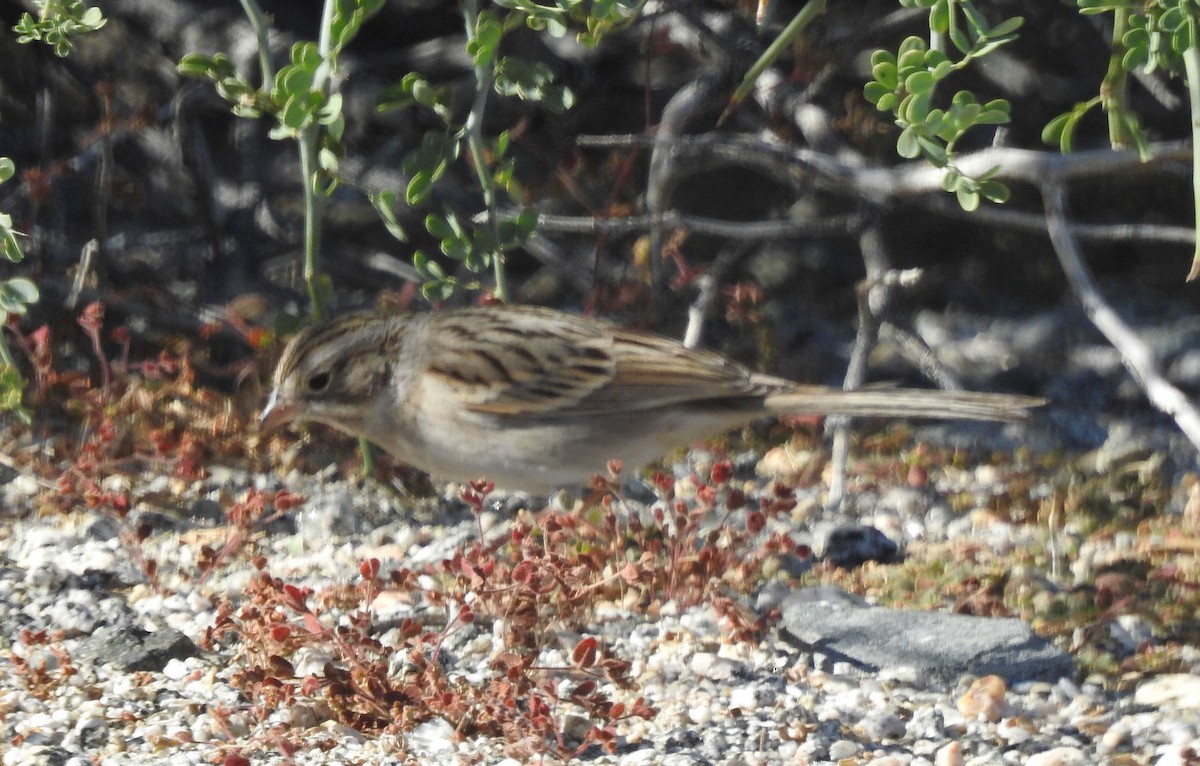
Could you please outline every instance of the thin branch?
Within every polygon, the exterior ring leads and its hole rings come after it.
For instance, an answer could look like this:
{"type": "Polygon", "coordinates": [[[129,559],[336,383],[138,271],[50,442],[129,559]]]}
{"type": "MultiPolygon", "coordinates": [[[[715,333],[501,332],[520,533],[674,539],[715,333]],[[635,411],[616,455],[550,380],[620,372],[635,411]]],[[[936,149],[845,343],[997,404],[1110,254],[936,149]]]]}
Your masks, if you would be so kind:
{"type": "Polygon", "coordinates": [[[1064,189],[1060,179],[1053,179],[1042,186],[1049,234],[1071,288],[1081,303],[1087,316],[1119,353],[1125,366],[1142,387],[1151,403],[1161,411],[1173,417],[1187,438],[1200,450],[1200,413],[1180,390],[1170,383],[1160,372],[1153,352],[1104,299],[1083,260],[1077,244],[1066,223],[1064,189]]]}
{"type": "MultiPolygon", "coordinates": [[[[719,81],[716,75],[709,73],[700,76],[674,94],[664,109],[656,134],[652,141],[645,196],[647,210],[653,215],[665,212],[678,178],[678,156],[673,150],[682,132],[690,122],[719,92],[719,81]]],[[[666,235],[665,227],[656,225],[651,228],[650,245],[650,258],[651,276],[655,291],[664,289],[666,278],[662,262],[661,251],[666,235]]]]}
{"type": "MultiPolygon", "coordinates": [[[[773,141],[713,133],[702,135],[671,138],[669,150],[680,158],[733,162],[768,172],[774,177],[803,178],[844,196],[880,203],[932,193],[945,194],[941,183],[946,170],[915,162],[892,167],[868,164],[863,158],[851,153],[835,155],[773,141]]],[[[1107,176],[1125,173],[1150,173],[1165,163],[1190,162],[1193,152],[1189,142],[1165,142],[1149,145],[1149,158],[1144,162],[1134,151],[1088,150],[1064,154],[1000,146],[956,156],[955,165],[966,175],[977,176],[999,167],[997,180],[1026,182],[1039,186],[1048,176],[1063,180],[1107,176]]],[[[651,139],[641,136],[617,135],[613,136],[580,136],[577,145],[588,148],[605,148],[647,145],[651,139]]]]}
{"type": "MultiPolygon", "coordinates": [[[[655,215],[633,216],[614,218],[591,216],[574,216],[538,214],[537,230],[544,234],[548,232],[592,235],[597,234],[613,235],[645,231],[660,227],[664,229],[685,228],[694,233],[744,240],[767,240],[806,237],[853,236],[861,229],[863,218],[859,215],[831,216],[820,220],[808,221],[779,220],[773,221],[731,221],[683,214],[677,211],[665,211],[655,215]]],[[[501,212],[501,220],[513,220],[522,211],[514,209],[501,212]]]]}
{"type": "MultiPolygon", "coordinates": [[[[1071,234],[1079,239],[1110,242],[1151,241],[1192,246],[1195,241],[1195,230],[1191,227],[1136,223],[1114,224],[1096,224],[1068,222],[1067,226],[1071,234]]],[[[1016,230],[1043,233],[1048,229],[1045,214],[1019,211],[998,206],[983,206],[973,211],[965,211],[948,195],[938,195],[929,197],[918,202],[925,209],[949,217],[1016,230]]]]}

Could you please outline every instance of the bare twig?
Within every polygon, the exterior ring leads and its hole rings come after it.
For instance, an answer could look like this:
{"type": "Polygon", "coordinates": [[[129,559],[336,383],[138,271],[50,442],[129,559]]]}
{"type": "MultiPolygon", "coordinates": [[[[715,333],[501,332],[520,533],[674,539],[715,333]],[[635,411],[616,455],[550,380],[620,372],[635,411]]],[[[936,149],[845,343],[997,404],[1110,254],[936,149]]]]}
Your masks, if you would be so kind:
{"type": "MultiPolygon", "coordinates": [[[[663,147],[679,157],[709,162],[734,162],[769,173],[775,178],[806,179],[826,190],[870,202],[882,203],[934,193],[943,194],[942,181],[946,170],[916,163],[892,167],[868,164],[856,155],[832,155],[775,141],[713,133],[698,136],[674,137],[663,147]]],[[[997,180],[1026,182],[1039,186],[1048,176],[1066,180],[1129,173],[1148,173],[1167,163],[1189,162],[1192,154],[1190,144],[1183,142],[1166,142],[1149,145],[1149,159],[1143,162],[1136,152],[1103,150],[1079,151],[1068,155],[1007,147],[996,147],[957,156],[954,162],[964,175],[978,176],[998,166],[997,180]]],[[[579,146],[592,147],[640,146],[650,141],[642,136],[583,136],[578,140],[579,146]]]]}
{"type": "MultiPolygon", "coordinates": [[[[1153,241],[1191,246],[1195,241],[1195,228],[1188,226],[1176,226],[1136,223],[1114,224],[1093,224],[1068,221],[1068,229],[1073,236],[1083,240],[1108,241],[1153,241]]],[[[982,206],[973,211],[965,211],[947,195],[928,196],[918,203],[926,209],[950,217],[1017,230],[1044,233],[1047,225],[1044,213],[1032,213],[992,206],[982,206]]]]}
{"type": "Polygon", "coordinates": [[[99,245],[96,239],[91,239],[82,247],[80,255],[80,261],[73,279],[71,287],[64,304],[70,311],[75,309],[86,285],[88,275],[92,270],[95,257],[99,251],[99,245]]]}
{"type": "Polygon", "coordinates": [[[965,386],[941,360],[925,341],[915,334],[890,322],[884,322],[880,328],[880,334],[885,340],[895,343],[902,357],[919,370],[922,375],[944,390],[957,391],[965,390],[965,386]]]}
{"type": "MultiPolygon", "coordinates": [[[[685,228],[694,233],[737,239],[766,240],[806,237],[852,236],[861,229],[863,218],[857,214],[826,217],[820,220],[804,221],[781,220],[769,221],[729,221],[701,216],[687,215],[674,211],[664,211],[657,214],[616,218],[591,216],[574,216],[539,214],[537,228],[540,233],[604,234],[608,235],[659,229],[685,228]]],[[[507,220],[515,219],[520,210],[503,211],[501,218],[507,220]]]]}
{"type": "MultiPolygon", "coordinates": [[[[653,140],[645,196],[647,210],[653,215],[666,211],[674,186],[677,155],[672,150],[674,143],[691,119],[719,93],[719,78],[711,73],[699,77],[680,90],[671,98],[663,112],[661,121],[653,140]]],[[[656,224],[651,230],[650,257],[652,280],[656,290],[662,290],[667,281],[662,266],[661,249],[665,239],[665,228],[656,224]]]]}
{"type": "MultiPolygon", "coordinates": [[[[877,340],[880,324],[890,308],[895,288],[903,284],[912,284],[919,275],[919,270],[899,272],[893,270],[884,244],[881,224],[877,220],[864,230],[860,238],[860,246],[867,274],[856,290],[858,310],[858,326],[854,345],[843,383],[843,390],[853,390],[861,387],[865,381],[869,355],[877,340]]],[[[829,418],[827,425],[833,432],[830,487],[825,507],[840,511],[845,495],[847,470],[850,447],[850,417],[829,418]]]]}
{"type": "Polygon", "coordinates": [[[685,347],[690,348],[697,347],[703,335],[704,324],[717,295],[717,280],[711,272],[700,276],[697,280],[698,292],[696,298],[688,308],[688,322],[682,342],[685,347]]]}
{"type": "Polygon", "coordinates": [[[1158,362],[1151,350],[1103,298],[1080,254],[1077,244],[1066,223],[1065,208],[1065,192],[1060,178],[1054,178],[1044,184],[1043,191],[1048,228],[1051,240],[1072,290],[1082,305],[1087,316],[1121,355],[1123,363],[1144,390],[1151,403],[1161,411],[1173,417],[1180,428],[1191,442],[1200,450],[1200,413],[1180,390],[1167,381],[1158,368],[1158,362]]]}

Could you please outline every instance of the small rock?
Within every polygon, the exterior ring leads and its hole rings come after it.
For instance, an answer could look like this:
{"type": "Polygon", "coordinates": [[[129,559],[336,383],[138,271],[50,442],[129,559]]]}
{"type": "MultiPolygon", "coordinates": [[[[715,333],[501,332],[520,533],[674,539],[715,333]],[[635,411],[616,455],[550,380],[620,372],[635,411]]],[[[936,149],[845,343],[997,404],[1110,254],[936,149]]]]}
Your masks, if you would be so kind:
{"type": "Polygon", "coordinates": [[[957,702],[957,709],[969,720],[981,720],[991,722],[999,721],[1003,715],[1004,701],[1007,688],[1003,679],[998,676],[990,675],[976,680],[962,697],[957,702]]]}
{"type": "Polygon", "coordinates": [[[1087,762],[1085,755],[1080,749],[1073,747],[1058,747],[1030,756],[1026,761],[1026,766],[1075,766],[1087,762]]]}

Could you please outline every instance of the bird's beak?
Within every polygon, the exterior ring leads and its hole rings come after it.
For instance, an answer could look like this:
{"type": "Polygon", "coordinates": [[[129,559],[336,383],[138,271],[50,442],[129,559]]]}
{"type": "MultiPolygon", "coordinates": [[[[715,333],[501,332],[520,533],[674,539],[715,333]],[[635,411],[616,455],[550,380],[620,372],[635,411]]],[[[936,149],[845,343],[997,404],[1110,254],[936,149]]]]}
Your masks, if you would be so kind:
{"type": "Polygon", "coordinates": [[[277,390],[272,390],[269,399],[260,416],[259,429],[261,433],[267,433],[278,430],[287,423],[295,419],[299,413],[299,408],[295,403],[289,402],[280,398],[277,390]]]}

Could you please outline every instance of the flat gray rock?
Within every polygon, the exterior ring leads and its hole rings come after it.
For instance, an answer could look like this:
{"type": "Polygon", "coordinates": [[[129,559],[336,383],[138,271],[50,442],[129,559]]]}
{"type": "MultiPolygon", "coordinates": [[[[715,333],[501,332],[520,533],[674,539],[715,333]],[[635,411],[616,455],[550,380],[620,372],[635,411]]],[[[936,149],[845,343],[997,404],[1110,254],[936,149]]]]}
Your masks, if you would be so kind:
{"type": "Polygon", "coordinates": [[[929,612],[876,607],[856,607],[812,597],[801,590],[783,603],[781,625],[785,632],[811,650],[838,662],[848,662],[866,672],[877,672],[884,669],[912,668],[920,676],[952,684],[965,674],[980,675],[996,674],[1011,683],[1034,680],[1053,681],[1076,672],[1070,656],[1033,632],[1027,624],[1016,618],[985,618],[941,612],[929,612]]]}

